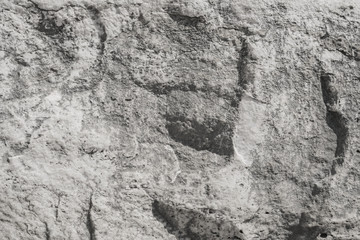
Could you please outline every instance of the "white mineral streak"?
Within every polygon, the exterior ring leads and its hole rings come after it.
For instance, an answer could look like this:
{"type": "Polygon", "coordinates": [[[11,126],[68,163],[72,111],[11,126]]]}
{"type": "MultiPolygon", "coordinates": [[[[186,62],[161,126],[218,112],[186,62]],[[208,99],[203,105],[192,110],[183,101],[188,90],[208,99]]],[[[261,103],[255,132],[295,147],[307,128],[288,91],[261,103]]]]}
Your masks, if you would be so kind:
{"type": "Polygon", "coordinates": [[[267,104],[248,96],[244,96],[242,100],[239,105],[239,114],[238,119],[235,125],[236,127],[234,132],[233,141],[235,155],[235,159],[241,161],[244,165],[249,167],[252,165],[254,157],[256,156],[256,152],[259,147],[259,145],[263,142],[266,135],[266,129],[264,125],[266,118],[266,105],[267,104]]]}

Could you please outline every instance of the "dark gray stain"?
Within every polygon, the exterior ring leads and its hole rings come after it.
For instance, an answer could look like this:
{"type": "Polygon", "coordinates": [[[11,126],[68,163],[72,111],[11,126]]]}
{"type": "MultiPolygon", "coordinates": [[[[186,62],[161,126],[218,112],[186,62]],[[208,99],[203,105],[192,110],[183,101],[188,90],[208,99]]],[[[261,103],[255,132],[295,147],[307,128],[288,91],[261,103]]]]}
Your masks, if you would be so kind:
{"type": "Polygon", "coordinates": [[[324,230],[321,226],[312,224],[310,225],[311,221],[306,213],[302,213],[299,220],[299,224],[291,226],[287,229],[292,233],[288,236],[287,240],[316,240],[320,233],[324,230]]]}
{"type": "Polygon", "coordinates": [[[169,15],[173,21],[177,22],[178,24],[190,27],[196,27],[201,23],[205,23],[205,18],[201,16],[197,17],[193,17],[177,14],[173,13],[169,13],[169,15]]]}
{"type": "Polygon", "coordinates": [[[93,206],[92,197],[92,193],[89,200],[89,206],[87,210],[87,213],[86,218],[87,216],[86,222],[86,226],[88,230],[89,234],[89,240],[96,240],[95,231],[95,226],[92,217],[92,210],[93,206]]]}
{"type": "Polygon", "coordinates": [[[232,240],[244,240],[242,231],[237,228],[232,222],[220,219],[214,216],[214,212],[210,213],[207,208],[205,213],[198,211],[184,208],[170,203],[166,203],[155,199],[152,206],[152,210],[154,217],[165,225],[169,233],[174,235],[178,239],[205,240],[221,240],[225,239],[232,240]]]}
{"type": "Polygon", "coordinates": [[[348,125],[348,120],[341,111],[337,109],[338,97],[338,92],[334,85],[333,78],[331,74],[322,73],[321,78],[320,76],[323,99],[325,104],[327,112],[326,113],[326,121],[328,125],[333,131],[337,137],[337,145],[335,153],[335,159],[333,163],[331,171],[332,175],[336,174],[336,165],[342,165],[344,161],[345,154],[348,147],[349,130],[348,125]]]}
{"type": "Polygon", "coordinates": [[[54,17],[47,15],[46,16],[43,12],[42,15],[41,13],[42,17],[38,24],[37,30],[49,36],[52,36],[57,35],[62,33],[64,26],[63,24],[59,25],[56,23],[56,19],[54,17]]]}
{"type": "Polygon", "coordinates": [[[96,7],[92,6],[88,6],[87,8],[90,14],[96,28],[97,28],[98,34],[100,41],[100,55],[103,55],[105,50],[105,42],[107,39],[107,33],[106,28],[101,18],[101,14],[99,10],[96,7]]]}
{"type": "Polygon", "coordinates": [[[222,121],[218,119],[214,119],[208,118],[203,122],[199,122],[194,119],[189,119],[185,117],[181,116],[171,116],[167,115],[166,118],[167,122],[166,127],[168,131],[170,136],[176,141],[193,148],[199,151],[203,150],[207,150],[214,153],[221,155],[226,155],[228,156],[233,155],[233,145],[232,141],[233,131],[233,127],[230,123],[222,121]]]}

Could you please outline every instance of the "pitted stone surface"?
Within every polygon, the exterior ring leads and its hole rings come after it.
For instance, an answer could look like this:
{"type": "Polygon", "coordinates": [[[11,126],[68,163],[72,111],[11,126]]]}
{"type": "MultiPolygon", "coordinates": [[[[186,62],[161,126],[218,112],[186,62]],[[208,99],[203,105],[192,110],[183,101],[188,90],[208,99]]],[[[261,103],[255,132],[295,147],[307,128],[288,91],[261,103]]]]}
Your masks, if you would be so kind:
{"type": "Polygon", "coordinates": [[[312,1],[308,0],[291,1],[165,0],[107,1],[11,0],[0,2],[0,35],[0,239],[46,240],[79,239],[102,240],[125,239],[218,239],[277,239],[328,239],[337,240],[360,239],[360,200],[360,44],[360,3],[355,0],[312,1]]]}

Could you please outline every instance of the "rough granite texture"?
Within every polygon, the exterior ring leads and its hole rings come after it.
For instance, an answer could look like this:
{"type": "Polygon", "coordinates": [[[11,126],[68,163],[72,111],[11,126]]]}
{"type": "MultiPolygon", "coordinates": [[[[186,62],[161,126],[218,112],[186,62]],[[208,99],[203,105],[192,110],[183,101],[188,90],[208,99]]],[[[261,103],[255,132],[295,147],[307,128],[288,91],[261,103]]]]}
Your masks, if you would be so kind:
{"type": "Polygon", "coordinates": [[[266,0],[132,0],[85,1],[53,0],[1,0],[0,5],[0,101],[0,240],[23,240],[131,240],[184,239],[193,240],[252,239],[275,240],[355,240],[360,238],[360,1],[306,0],[288,1],[266,0]]]}

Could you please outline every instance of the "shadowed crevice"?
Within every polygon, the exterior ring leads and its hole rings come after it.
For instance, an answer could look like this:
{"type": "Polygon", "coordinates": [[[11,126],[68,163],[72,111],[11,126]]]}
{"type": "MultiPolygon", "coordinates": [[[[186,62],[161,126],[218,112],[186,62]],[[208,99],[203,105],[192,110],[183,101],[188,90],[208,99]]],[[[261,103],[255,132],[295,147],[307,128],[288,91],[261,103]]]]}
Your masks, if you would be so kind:
{"type": "Polygon", "coordinates": [[[101,57],[104,53],[105,49],[105,43],[107,39],[107,33],[106,28],[102,20],[100,15],[102,14],[100,12],[96,7],[92,6],[88,6],[87,8],[90,14],[96,28],[97,29],[100,42],[100,55],[101,57]]]}
{"type": "Polygon", "coordinates": [[[177,14],[173,13],[169,13],[169,15],[173,21],[177,22],[178,24],[190,27],[197,27],[199,23],[205,23],[205,18],[201,16],[197,17],[193,17],[177,14]]]}
{"type": "Polygon", "coordinates": [[[249,68],[250,58],[251,52],[249,44],[245,41],[243,41],[243,43],[242,47],[239,52],[239,57],[237,65],[238,75],[238,84],[242,91],[247,90],[249,85],[249,84],[253,83],[254,76],[253,75],[249,68]]]}
{"type": "Polygon", "coordinates": [[[326,121],[328,125],[333,131],[337,137],[337,145],[335,153],[335,159],[333,163],[331,172],[333,176],[336,172],[336,165],[343,165],[345,155],[348,148],[348,141],[349,135],[348,120],[341,111],[337,108],[338,100],[338,92],[333,82],[332,76],[329,74],[323,73],[320,78],[321,82],[321,86],[323,98],[326,108],[327,112],[326,113],[326,121]]]}
{"type": "Polygon", "coordinates": [[[39,23],[38,24],[37,30],[49,36],[53,36],[62,33],[64,26],[63,24],[59,25],[56,22],[55,18],[52,17],[41,13],[41,19],[39,23]]]}
{"type": "Polygon", "coordinates": [[[205,240],[221,240],[225,239],[234,240],[240,240],[244,239],[243,236],[242,231],[237,228],[232,222],[224,220],[213,214],[206,213],[178,206],[172,203],[166,203],[155,199],[152,206],[152,211],[155,218],[164,224],[169,233],[174,235],[178,239],[205,240]]]}
{"type": "Polygon", "coordinates": [[[233,155],[233,142],[232,144],[233,128],[232,123],[225,122],[218,119],[206,119],[202,122],[198,122],[197,120],[193,119],[189,119],[185,117],[181,116],[171,116],[167,115],[166,118],[167,122],[166,127],[170,135],[174,140],[199,151],[203,150],[207,150],[211,152],[216,154],[229,156],[233,155]]]}
{"type": "Polygon", "coordinates": [[[46,240],[51,240],[51,233],[48,225],[45,221],[44,225],[45,223],[45,236],[46,240]]]}
{"type": "Polygon", "coordinates": [[[89,200],[89,206],[87,211],[86,220],[86,226],[88,230],[89,234],[89,240],[96,240],[95,229],[95,225],[92,218],[92,210],[93,206],[92,197],[92,193],[89,200]]]}
{"type": "Polygon", "coordinates": [[[316,240],[321,232],[325,230],[321,227],[315,224],[310,224],[311,220],[306,213],[302,213],[300,217],[299,222],[297,225],[290,226],[288,229],[291,233],[287,239],[288,240],[316,240]]]}

